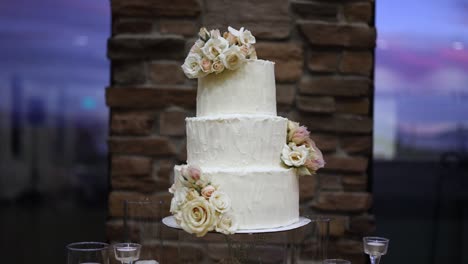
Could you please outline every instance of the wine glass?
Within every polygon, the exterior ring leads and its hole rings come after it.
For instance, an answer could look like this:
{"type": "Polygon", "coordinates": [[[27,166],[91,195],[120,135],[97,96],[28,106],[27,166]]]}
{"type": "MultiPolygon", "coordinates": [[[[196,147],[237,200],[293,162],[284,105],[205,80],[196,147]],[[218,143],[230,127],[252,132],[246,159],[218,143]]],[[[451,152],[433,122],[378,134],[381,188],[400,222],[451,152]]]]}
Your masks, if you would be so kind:
{"type": "Polygon", "coordinates": [[[123,264],[131,264],[135,261],[139,259],[140,253],[141,245],[136,243],[118,243],[113,246],[115,255],[115,258],[123,264]]]}
{"type": "Polygon", "coordinates": [[[109,264],[109,257],[108,244],[100,242],[78,242],[67,245],[67,264],[109,264]]]}
{"type": "Polygon", "coordinates": [[[363,240],[364,248],[364,252],[369,255],[372,264],[379,264],[381,256],[386,254],[388,249],[389,239],[384,238],[380,237],[364,237],[363,240]]]}
{"type": "Polygon", "coordinates": [[[341,259],[327,259],[323,261],[323,264],[351,264],[351,262],[347,260],[341,259]]]}

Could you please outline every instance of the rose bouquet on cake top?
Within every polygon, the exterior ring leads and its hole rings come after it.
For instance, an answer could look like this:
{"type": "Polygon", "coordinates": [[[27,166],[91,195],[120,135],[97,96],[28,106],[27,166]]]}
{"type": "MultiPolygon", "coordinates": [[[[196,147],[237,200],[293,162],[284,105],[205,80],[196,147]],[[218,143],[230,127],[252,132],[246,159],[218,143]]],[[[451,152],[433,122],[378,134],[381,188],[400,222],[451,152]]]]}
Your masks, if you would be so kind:
{"type": "Polygon", "coordinates": [[[204,27],[200,29],[199,38],[191,48],[189,53],[184,62],[182,68],[186,76],[191,79],[203,77],[211,73],[219,74],[225,70],[236,70],[249,59],[255,59],[257,58],[254,46],[256,40],[249,30],[244,30],[243,26],[240,31],[228,26],[228,32],[224,32],[221,36],[219,29],[209,31],[204,27]]]}
{"type": "Polygon", "coordinates": [[[284,165],[288,167],[297,168],[297,175],[308,175],[315,174],[318,169],[324,167],[325,163],[321,152],[310,137],[310,133],[305,126],[301,126],[296,122],[288,121],[287,136],[287,143],[283,147],[281,157],[284,165]]]}
{"type": "Polygon", "coordinates": [[[170,212],[173,214],[176,221],[182,229],[191,234],[195,234],[198,238],[204,236],[207,232],[215,230],[215,231],[226,234],[233,234],[237,229],[237,223],[231,208],[231,201],[227,194],[221,191],[218,186],[212,184],[211,179],[207,176],[196,166],[183,165],[181,169],[181,173],[168,191],[173,194],[170,208],[170,212]]]}

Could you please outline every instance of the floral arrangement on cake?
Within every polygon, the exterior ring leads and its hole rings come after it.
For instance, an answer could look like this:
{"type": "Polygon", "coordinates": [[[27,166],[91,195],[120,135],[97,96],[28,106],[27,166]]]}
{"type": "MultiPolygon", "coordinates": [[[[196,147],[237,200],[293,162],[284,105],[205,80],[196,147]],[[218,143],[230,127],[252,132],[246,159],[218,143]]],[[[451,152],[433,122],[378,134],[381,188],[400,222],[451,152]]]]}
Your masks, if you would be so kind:
{"type": "Polygon", "coordinates": [[[321,152],[310,137],[310,133],[305,126],[300,126],[298,122],[288,121],[287,136],[287,142],[282,149],[281,158],[285,166],[297,169],[297,175],[308,175],[315,174],[318,169],[324,167],[325,163],[321,152]]]}
{"type": "Polygon", "coordinates": [[[186,76],[191,79],[203,77],[211,73],[219,74],[225,70],[236,70],[249,59],[256,59],[257,57],[255,49],[253,45],[256,43],[256,39],[249,30],[245,30],[243,27],[238,30],[228,26],[228,32],[224,32],[222,36],[218,29],[209,31],[204,27],[199,30],[199,38],[191,48],[189,53],[184,62],[182,68],[186,76]]]}
{"type": "Polygon", "coordinates": [[[179,177],[168,191],[174,195],[171,202],[170,211],[181,228],[190,234],[194,234],[198,237],[202,237],[208,232],[213,230],[225,234],[234,234],[237,229],[237,223],[234,214],[232,214],[231,201],[227,194],[221,191],[218,186],[212,184],[210,178],[203,174],[200,168],[193,166],[183,165],[179,177]]]}

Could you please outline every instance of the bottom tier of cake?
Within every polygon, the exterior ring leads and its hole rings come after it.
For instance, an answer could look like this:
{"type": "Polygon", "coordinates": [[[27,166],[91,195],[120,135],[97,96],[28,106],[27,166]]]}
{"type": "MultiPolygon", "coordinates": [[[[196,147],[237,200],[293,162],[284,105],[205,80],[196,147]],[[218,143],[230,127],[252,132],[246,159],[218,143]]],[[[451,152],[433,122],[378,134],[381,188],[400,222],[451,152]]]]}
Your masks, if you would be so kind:
{"type": "MultiPolygon", "coordinates": [[[[208,169],[202,168],[203,174],[211,178],[212,184],[216,185],[231,198],[232,208],[239,224],[238,229],[254,229],[275,228],[292,224],[299,220],[299,192],[298,179],[295,173],[292,169],[275,168],[275,169],[258,168],[228,169],[208,169]]],[[[181,172],[181,166],[175,166],[175,178],[177,181],[181,172]]]]}

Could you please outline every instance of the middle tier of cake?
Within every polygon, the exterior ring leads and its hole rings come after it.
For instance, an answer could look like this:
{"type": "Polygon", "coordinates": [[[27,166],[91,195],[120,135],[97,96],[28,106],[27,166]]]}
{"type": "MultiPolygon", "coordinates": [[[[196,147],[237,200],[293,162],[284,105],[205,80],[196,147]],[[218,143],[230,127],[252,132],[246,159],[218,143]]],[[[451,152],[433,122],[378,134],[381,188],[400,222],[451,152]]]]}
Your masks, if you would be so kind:
{"type": "Polygon", "coordinates": [[[236,167],[251,167],[260,166],[273,168],[277,168],[281,166],[281,151],[286,141],[287,127],[287,119],[282,117],[262,115],[224,115],[217,117],[195,117],[186,119],[187,139],[187,160],[188,164],[195,165],[202,167],[223,167],[227,168],[236,167]]]}

